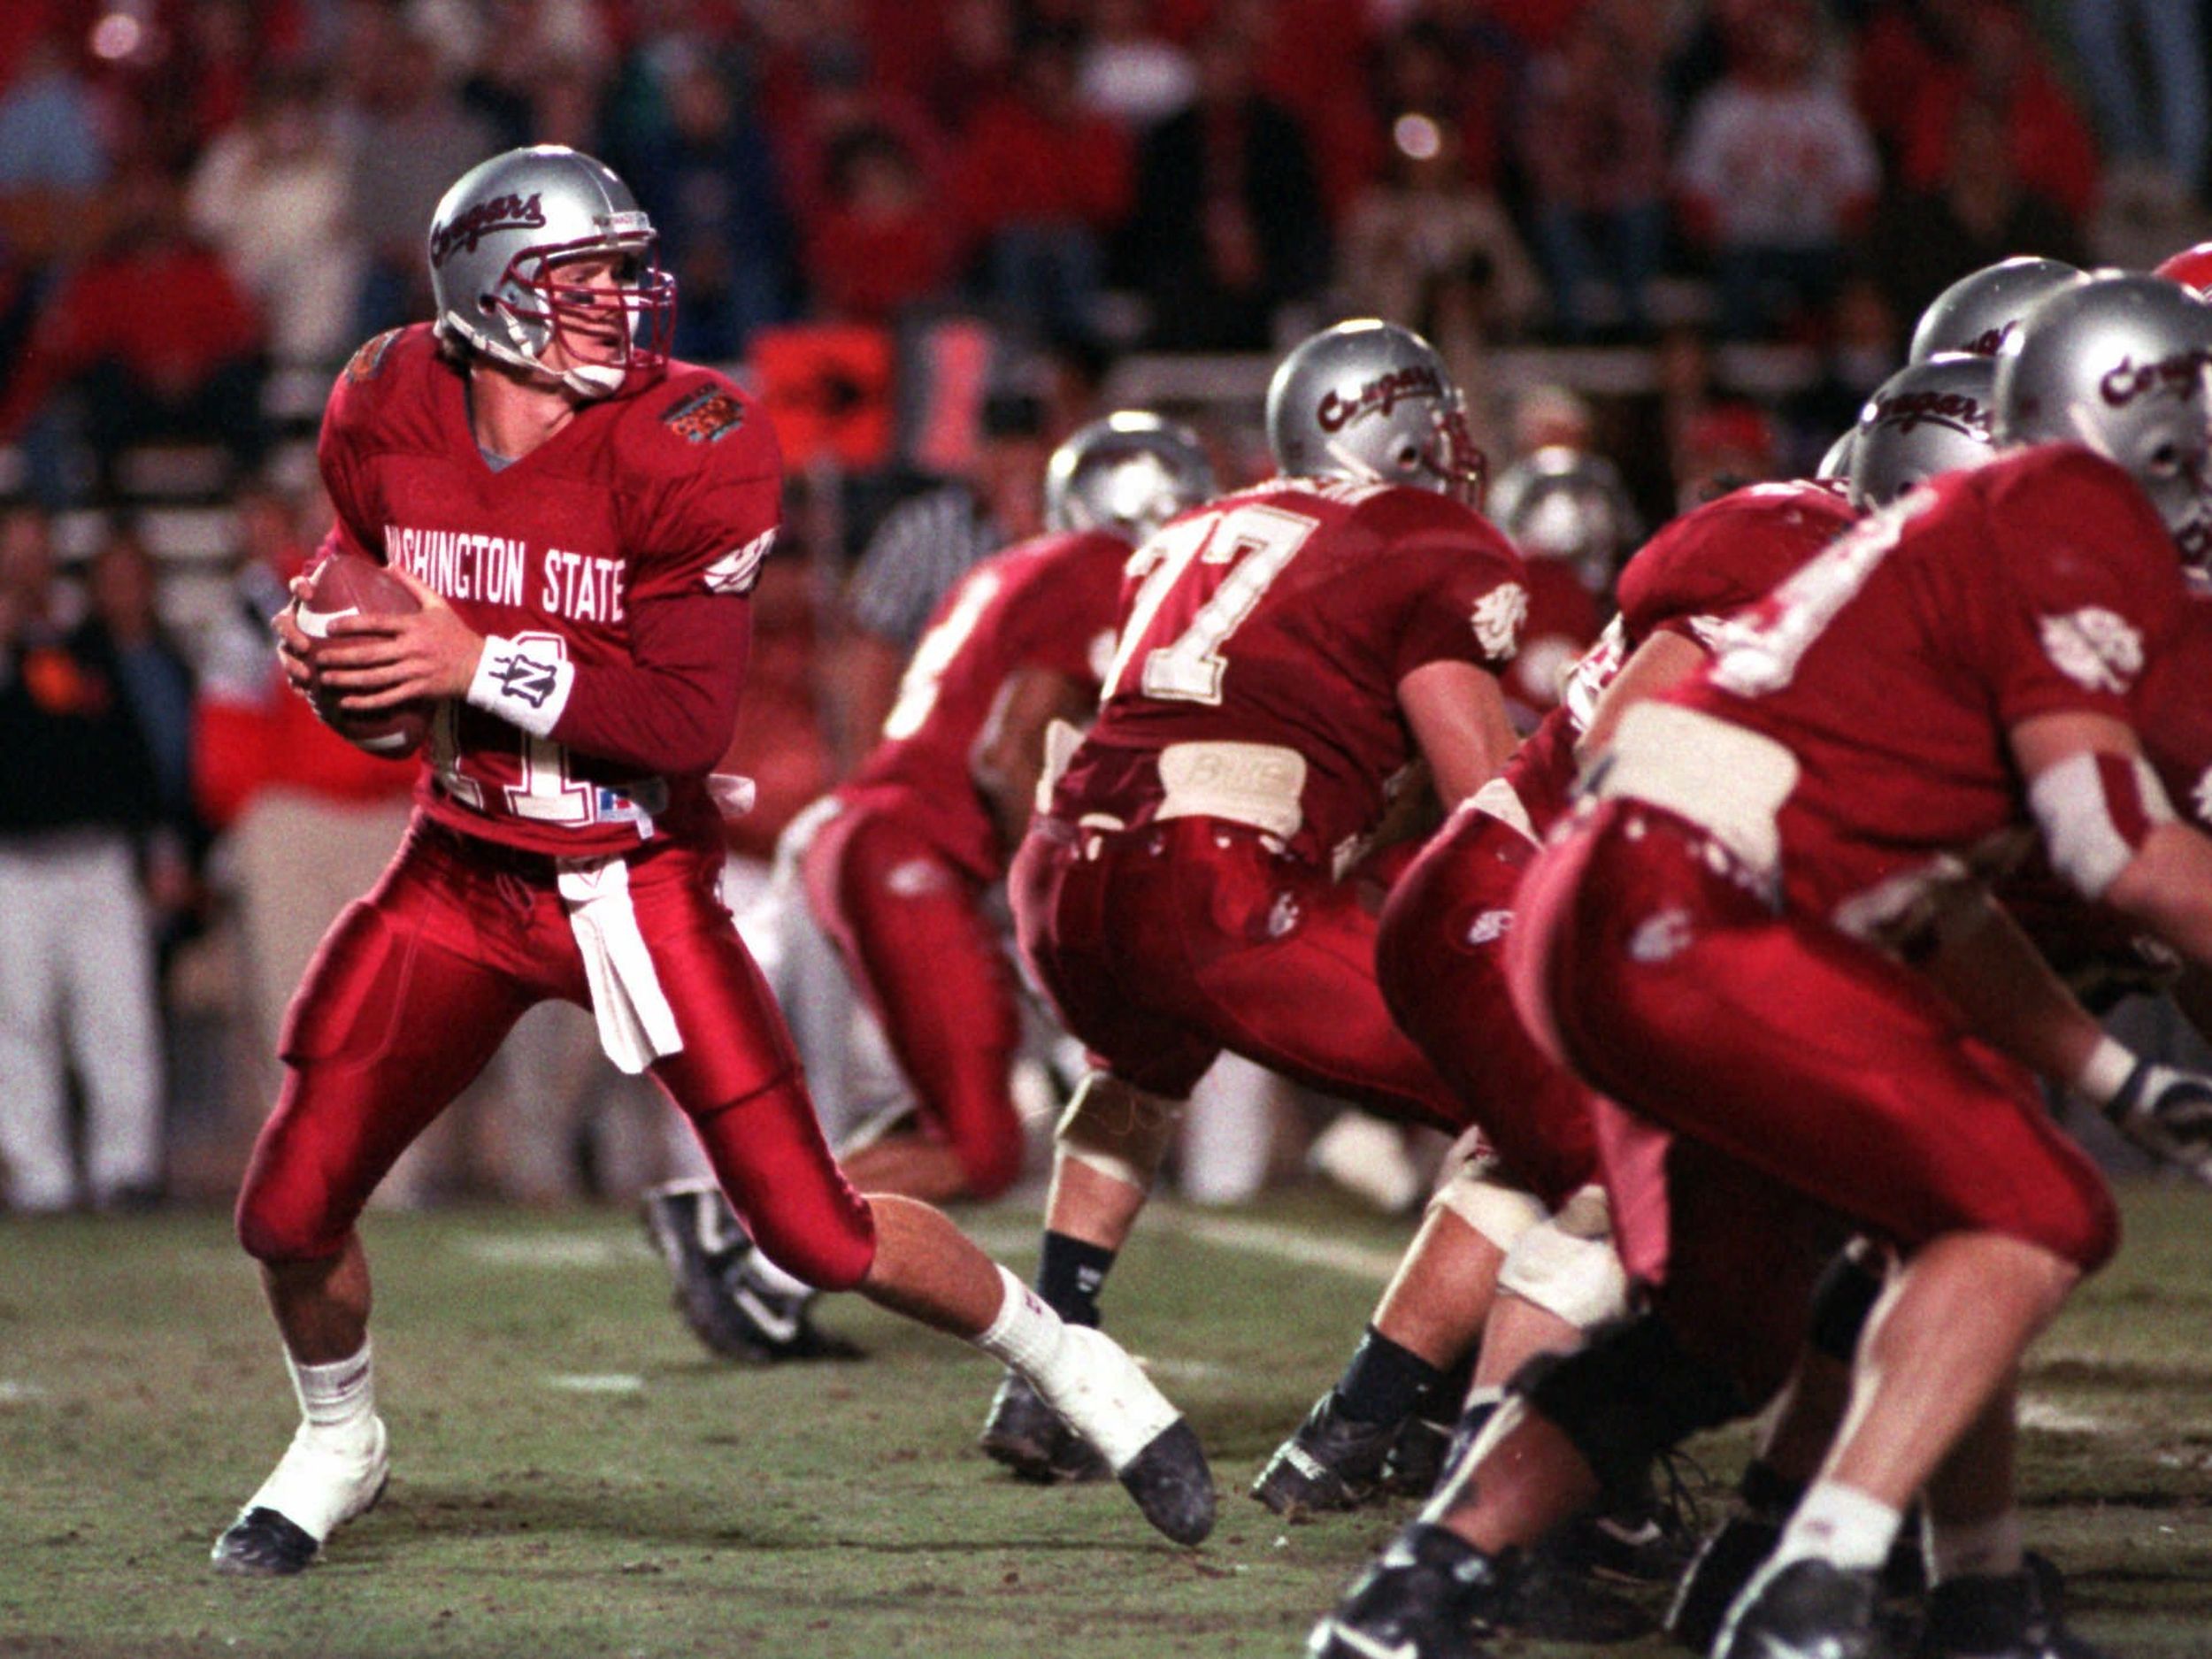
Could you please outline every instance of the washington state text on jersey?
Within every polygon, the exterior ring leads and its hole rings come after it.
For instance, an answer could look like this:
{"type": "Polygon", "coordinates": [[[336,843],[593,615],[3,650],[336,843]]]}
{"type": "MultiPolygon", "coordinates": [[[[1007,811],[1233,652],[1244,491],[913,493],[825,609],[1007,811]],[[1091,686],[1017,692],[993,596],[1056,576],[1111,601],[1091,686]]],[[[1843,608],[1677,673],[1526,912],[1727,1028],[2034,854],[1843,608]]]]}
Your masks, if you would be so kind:
{"type": "Polygon", "coordinates": [[[474,533],[425,529],[387,525],[384,537],[387,557],[449,599],[521,606],[531,604],[568,620],[623,621],[622,560],[555,549],[547,549],[536,562],[540,579],[535,602],[527,597],[532,551],[522,540],[474,533]]]}

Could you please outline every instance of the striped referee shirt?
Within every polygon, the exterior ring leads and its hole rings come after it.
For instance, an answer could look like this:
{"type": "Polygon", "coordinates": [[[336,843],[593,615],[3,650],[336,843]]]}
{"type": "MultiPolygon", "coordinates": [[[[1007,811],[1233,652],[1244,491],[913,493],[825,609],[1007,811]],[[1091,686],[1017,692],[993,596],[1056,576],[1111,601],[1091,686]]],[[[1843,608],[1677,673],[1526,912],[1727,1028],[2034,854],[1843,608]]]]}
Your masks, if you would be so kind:
{"type": "Polygon", "coordinates": [[[999,549],[1003,538],[974,491],[966,483],[952,482],[911,497],[887,512],[870,540],[848,586],[848,604],[854,624],[860,629],[910,649],[942,598],[970,568],[999,549]]]}

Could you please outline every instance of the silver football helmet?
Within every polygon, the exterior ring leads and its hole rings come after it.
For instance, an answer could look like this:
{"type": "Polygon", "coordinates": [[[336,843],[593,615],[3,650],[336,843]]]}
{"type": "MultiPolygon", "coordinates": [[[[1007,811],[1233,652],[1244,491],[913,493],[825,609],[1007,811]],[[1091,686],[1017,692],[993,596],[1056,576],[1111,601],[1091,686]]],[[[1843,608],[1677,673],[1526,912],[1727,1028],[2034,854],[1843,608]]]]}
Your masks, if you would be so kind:
{"type": "Polygon", "coordinates": [[[1856,433],[1855,426],[1842,433],[1824,453],[1814,472],[1814,480],[1824,482],[1847,481],[1856,433]]]}
{"type": "Polygon", "coordinates": [[[1953,351],[1907,365],[1877,388],[1863,407],[1854,432],[1847,474],[1849,500],[1855,508],[1866,511],[1887,504],[1919,484],[1944,473],[1979,464],[1995,452],[1991,418],[1997,360],[1988,357],[1953,351]]]}
{"type": "Polygon", "coordinates": [[[1479,505],[1485,481],[1485,463],[1466,426],[1463,399],[1441,358],[1429,343],[1409,329],[1377,319],[1345,321],[1310,336],[1287,354],[1274,372],[1266,397],[1265,428],[1272,456],[1281,474],[1411,485],[1479,505]]]}
{"type": "Polygon", "coordinates": [[[2016,347],[2018,326],[2037,302],[2083,273],[2076,267],[2058,260],[2024,256],[2004,259],[1956,280],[1928,306],[1916,326],[1908,356],[1909,363],[1919,363],[1941,352],[1966,352],[1986,356],[2006,355],[2016,347]]]}
{"type": "Polygon", "coordinates": [[[2019,349],[1998,362],[1994,389],[1996,439],[2003,446],[2062,441],[2083,445],[2127,470],[2145,490],[2187,560],[2198,564],[2212,547],[2212,504],[2207,501],[2207,367],[2212,361],[2212,310],[2171,280],[2152,275],[2106,272],[2084,277],[2042,301],[2024,321],[2019,349]]]}
{"type": "Polygon", "coordinates": [[[1187,427],[1147,411],[1119,411],[1084,426],[1062,442],[1050,456],[1045,470],[1044,511],[1047,527],[1057,531],[1106,531],[1140,542],[1175,515],[1217,493],[1211,464],[1198,437],[1187,427]]]}
{"type": "Polygon", "coordinates": [[[1486,513],[1527,558],[1554,558],[1570,563],[1581,584],[1593,594],[1603,594],[1613,579],[1620,556],[1640,538],[1634,511],[1616,469],[1602,457],[1564,447],[1547,446],[1508,466],[1491,488],[1486,513]]]}
{"type": "Polygon", "coordinates": [[[541,145],[510,150],[472,167],[447,190],[434,215],[426,244],[439,334],[503,363],[562,384],[583,397],[604,396],[621,390],[632,376],[665,365],[674,315],[675,280],[657,265],[657,234],[626,184],[603,164],[565,146],[541,145]],[[617,260],[614,288],[562,281],[563,265],[594,257],[617,260]],[[556,340],[568,347],[569,365],[555,369],[541,360],[556,340]]]}

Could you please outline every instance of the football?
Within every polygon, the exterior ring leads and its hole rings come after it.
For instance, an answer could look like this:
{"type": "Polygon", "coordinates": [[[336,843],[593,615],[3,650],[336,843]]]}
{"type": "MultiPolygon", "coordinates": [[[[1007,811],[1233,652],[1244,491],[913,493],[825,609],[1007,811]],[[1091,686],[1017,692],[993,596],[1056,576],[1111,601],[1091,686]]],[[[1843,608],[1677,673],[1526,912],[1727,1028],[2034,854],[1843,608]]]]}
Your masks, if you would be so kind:
{"type": "MultiPolygon", "coordinates": [[[[301,631],[315,642],[327,637],[331,623],[349,615],[403,615],[421,609],[416,595],[384,566],[361,555],[341,551],[326,559],[308,574],[309,589],[295,600],[294,618],[301,631]]],[[[324,721],[354,745],[380,757],[396,759],[413,753],[424,741],[429,725],[428,709],[417,703],[367,718],[349,716],[337,710],[334,698],[317,697],[318,710],[324,721]]],[[[311,644],[308,660],[315,660],[311,644]]]]}

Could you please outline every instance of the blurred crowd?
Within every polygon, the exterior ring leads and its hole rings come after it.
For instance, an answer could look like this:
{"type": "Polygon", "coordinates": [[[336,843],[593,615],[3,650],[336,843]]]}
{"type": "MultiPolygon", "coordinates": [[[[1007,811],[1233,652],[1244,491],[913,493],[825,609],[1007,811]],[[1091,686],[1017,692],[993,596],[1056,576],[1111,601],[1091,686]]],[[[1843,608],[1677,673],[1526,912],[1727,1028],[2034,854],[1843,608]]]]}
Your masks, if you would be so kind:
{"type": "MultiPolygon", "coordinates": [[[[1901,328],[1954,277],[2011,253],[2143,265],[2204,234],[2208,88],[2200,0],[18,0],[0,8],[0,1062],[51,1092],[0,1117],[10,1207],[129,1206],[174,1190],[223,1192],[268,1099],[283,1005],[328,918],[370,882],[403,822],[412,769],[370,760],[323,731],[277,679],[265,624],[327,520],[305,459],[315,408],[277,395],[288,371],[321,380],[368,334],[429,316],[423,233],[446,182],[508,145],[558,141],[604,157],[635,185],[680,286],[678,352],[737,369],[774,410],[794,469],[786,538],[758,600],[761,635],[731,765],[760,780],[763,809],[734,829],[733,854],[764,860],[782,825],[867,748],[933,601],[976,557],[1037,529],[1041,465],[1056,440],[1115,400],[1180,406],[1216,442],[1231,482],[1258,471],[1256,396],[1271,351],[1333,316],[1375,312],[1421,329],[1454,365],[1494,460],[1566,452],[1599,457],[1617,541],[1732,483],[1804,472],[1902,356],[1901,328]],[[133,480],[133,457],[180,442],[217,453],[221,588],[187,618],[164,603],[163,502],[133,480]],[[1124,400],[1131,365],[1187,359],[1202,370],[1124,400]],[[196,1007],[222,1014],[212,1053],[188,1032],[196,1007]],[[191,1134],[177,1134],[180,1094],[213,1102],[191,1134]]],[[[403,1201],[470,1184],[540,1199],[652,1179],[657,1107],[581,1063],[589,1034],[549,1016],[459,1125],[390,1189],[403,1201]]]]}

